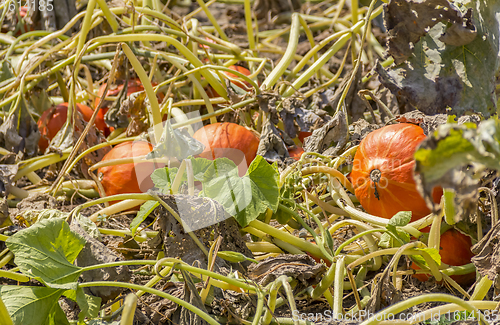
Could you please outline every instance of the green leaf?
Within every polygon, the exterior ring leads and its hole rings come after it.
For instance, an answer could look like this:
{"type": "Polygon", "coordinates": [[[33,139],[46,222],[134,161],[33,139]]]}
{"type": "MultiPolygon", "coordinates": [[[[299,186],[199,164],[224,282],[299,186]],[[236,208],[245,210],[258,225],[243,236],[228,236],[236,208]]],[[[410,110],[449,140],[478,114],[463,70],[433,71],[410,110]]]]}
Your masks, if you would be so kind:
{"type": "Polygon", "coordinates": [[[164,168],[158,168],[151,174],[151,178],[155,186],[163,193],[167,194],[171,194],[170,191],[173,182],[178,171],[178,168],[170,168],[166,167],[164,168]]]}
{"type": "Polygon", "coordinates": [[[204,179],[204,175],[207,170],[213,163],[214,162],[205,158],[191,158],[192,165],[194,177],[195,182],[196,181],[203,181],[204,179]]]}
{"type": "Polygon", "coordinates": [[[409,224],[411,220],[412,215],[411,211],[401,211],[397,213],[389,220],[389,225],[396,226],[403,227],[409,224]]]}
{"type": "Polygon", "coordinates": [[[45,287],[17,286],[0,286],[0,296],[4,302],[7,309],[15,325],[16,324],[44,325],[55,324],[69,324],[61,308],[58,303],[58,301],[64,290],[45,287]]]}
{"type": "Polygon", "coordinates": [[[279,201],[279,175],[274,168],[265,161],[261,156],[257,156],[251,164],[245,176],[241,178],[238,175],[238,170],[234,162],[226,158],[219,158],[214,161],[204,174],[203,187],[203,191],[199,194],[213,199],[220,203],[228,213],[234,217],[242,227],[246,226],[269,208],[273,211],[276,211],[279,201]]]}
{"type": "MultiPolygon", "coordinates": [[[[274,214],[275,219],[281,224],[283,225],[287,223],[290,219],[293,216],[280,206],[279,205],[277,210],[274,214]]],[[[287,204],[287,202],[286,202],[283,204],[287,204]]]]}
{"type": "MultiPolygon", "coordinates": [[[[21,213],[21,215],[29,224],[33,224],[42,220],[58,218],[64,220],[68,218],[70,213],[61,211],[56,209],[43,209],[41,210],[26,210],[21,213]]],[[[79,224],[88,234],[94,238],[100,239],[101,237],[100,233],[95,223],[88,218],[79,213],[73,217],[79,224]]]]}
{"type": "Polygon", "coordinates": [[[47,283],[62,284],[76,281],[82,269],[72,264],[85,244],[85,240],[71,231],[67,222],[60,219],[43,220],[28,228],[17,233],[6,240],[7,247],[14,253],[15,257],[14,261],[19,267],[22,273],[35,277],[41,281],[47,283]]]}
{"type": "Polygon", "coordinates": [[[407,225],[411,220],[411,215],[412,215],[410,211],[400,211],[391,218],[386,228],[390,233],[384,233],[378,245],[385,248],[392,247],[398,247],[405,243],[407,243],[411,240],[409,234],[404,231],[396,229],[399,227],[403,227],[407,225]]]}
{"type": "Polygon", "coordinates": [[[55,303],[51,311],[49,312],[49,316],[46,323],[44,324],[53,325],[63,325],[67,324],[69,325],[69,322],[64,311],[62,309],[58,303],[55,303]]]}
{"type": "MultiPolygon", "coordinates": [[[[439,265],[441,264],[441,257],[439,253],[439,251],[434,248],[417,248],[417,250],[423,251],[427,252],[434,261],[439,265]]],[[[425,266],[428,267],[427,263],[423,257],[418,255],[412,255],[413,259],[420,264],[425,266]]]]}
{"type": "Polygon", "coordinates": [[[394,247],[394,240],[392,236],[388,233],[383,233],[380,238],[379,243],[378,241],[378,246],[382,248],[390,248],[394,247]]]}
{"type": "Polygon", "coordinates": [[[140,225],[154,210],[160,204],[158,201],[154,200],[149,200],[142,204],[139,211],[136,216],[132,221],[130,224],[130,228],[133,236],[135,233],[140,225]]]}

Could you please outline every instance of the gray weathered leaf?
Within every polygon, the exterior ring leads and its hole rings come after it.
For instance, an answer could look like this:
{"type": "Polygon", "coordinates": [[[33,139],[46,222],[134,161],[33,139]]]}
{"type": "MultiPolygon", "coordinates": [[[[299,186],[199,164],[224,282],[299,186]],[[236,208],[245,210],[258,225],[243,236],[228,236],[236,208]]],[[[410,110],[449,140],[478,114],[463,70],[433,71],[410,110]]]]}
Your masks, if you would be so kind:
{"type": "Polygon", "coordinates": [[[394,57],[396,63],[400,64],[410,57],[413,51],[413,46],[419,41],[420,37],[426,35],[428,30],[440,22],[451,23],[451,26],[439,36],[442,42],[452,45],[459,46],[469,44],[476,36],[476,30],[471,21],[471,11],[470,9],[464,14],[452,4],[446,0],[428,0],[424,1],[414,0],[391,0],[384,8],[385,25],[388,31],[388,53],[394,57]]]}
{"type": "Polygon", "coordinates": [[[307,138],[304,145],[304,152],[316,152],[328,155],[335,155],[344,147],[347,142],[348,131],[344,112],[341,110],[335,117],[328,121],[325,125],[318,129],[314,130],[312,135],[307,138]]]}
{"type": "MultiPolygon", "coordinates": [[[[388,88],[395,94],[403,97],[407,103],[429,115],[440,113],[449,113],[461,116],[465,114],[475,112],[480,113],[487,117],[496,112],[496,100],[494,95],[495,85],[495,74],[498,68],[499,40],[500,34],[498,13],[500,9],[500,2],[492,0],[474,2],[472,10],[473,21],[477,30],[477,36],[469,44],[457,46],[456,33],[465,39],[472,37],[461,32],[464,23],[470,24],[469,14],[462,16],[463,22],[455,20],[461,27],[449,28],[442,22],[436,23],[424,37],[412,38],[414,46],[409,53],[400,46],[400,51],[395,50],[394,57],[399,65],[385,70],[379,64],[376,68],[381,83],[388,88]]],[[[436,1],[425,1],[425,3],[434,4],[436,1]]],[[[409,23],[414,20],[404,17],[409,23]]],[[[393,17],[386,17],[387,21],[393,17]]],[[[467,11],[463,5],[462,10],[467,11]]],[[[398,22],[403,18],[399,16],[398,22]]],[[[417,24],[421,23],[416,19],[417,24]]]]}
{"type": "Polygon", "coordinates": [[[0,146],[12,152],[22,156],[31,157],[37,154],[38,148],[38,143],[40,136],[36,122],[31,117],[29,109],[24,97],[21,97],[18,103],[18,106],[12,109],[0,127],[0,146]]]}

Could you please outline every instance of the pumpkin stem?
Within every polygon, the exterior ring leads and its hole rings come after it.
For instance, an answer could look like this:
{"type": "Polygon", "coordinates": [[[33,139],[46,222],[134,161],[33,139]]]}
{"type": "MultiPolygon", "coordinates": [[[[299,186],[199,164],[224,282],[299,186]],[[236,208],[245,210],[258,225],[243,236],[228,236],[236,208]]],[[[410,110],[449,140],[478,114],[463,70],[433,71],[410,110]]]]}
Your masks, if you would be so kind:
{"type": "Polygon", "coordinates": [[[381,171],[378,169],[373,169],[370,173],[370,178],[374,183],[374,187],[375,193],[374,191],[375,196],[379,201],[380,199],[380,197],[377,189],[377,185],[380,181],[381,177],[381,171]]]}

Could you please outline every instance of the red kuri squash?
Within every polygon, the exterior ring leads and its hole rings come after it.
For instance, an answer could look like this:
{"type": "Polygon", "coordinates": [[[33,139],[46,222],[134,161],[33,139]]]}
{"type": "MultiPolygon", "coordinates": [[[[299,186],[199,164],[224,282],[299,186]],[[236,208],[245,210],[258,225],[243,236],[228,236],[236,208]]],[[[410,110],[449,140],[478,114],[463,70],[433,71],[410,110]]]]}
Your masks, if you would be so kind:
{"type": "MultiPolygon", "coordinates": [[[[157,168],[163,167],[163,164],[156,164],[152,162],[144,162],[140,163],[128,163],[117,165],[102,167],[98,169],[98,176],[107,196],[128,193],[143,193],[154,186],[150,177],[151,173],[157,168]]],[[[152,151],[153,145],[143,141],[127,141],[116,146],[103,157],[102,161],[124,158],[132,158],[146,155],[152,151]]]]}
{"type": "MultiPolygon", "coordinates": [[[[430,211],[417,189],[413,176],[413,171],[415,163],[414,156],[417,147],[425,138],[422,128],[416,125],[404,123],[385,126],[372,132],[362,140],[354,158],[353,167],[350,175],[355,191],[356,196],[365,210],[370,214],[389,219],[399,211],[412,211],[412,222],[429,214],[430,211]]],[[[442,189],[435,188],[433,195],[435,201],[439,203],[442,193],[442,189]]]]}
{"type": "Polygon", "coordinates": [[[236,165],[240,165],[244,157],[248,167],[256,156],[260,140],[253,132],[244,127],[234,123],[216,123],[207,125],[196,132],[192,137],[205,145],[205,150],[198,156],[208,159],[213,160],[217,158],[225,157],[231,159],[236,165]]]}
{"type": "MultiPolygon", "coordinates": [[[[48,146],[50,141],[51,141],[63,126],[67,119],[68,103],[62,103],[43,112],[43,113],[37,123],[41,136],[39,142],[39,147],[42,152],[44,152],[48,146]]],[[[88,123],[94,111],[89,107],[78,103],[77,106],[77,110],[81,113],[84,120],[88,123]]],[[[103,132],[106,126],[103,119],[99,114],[96,117],[95,124],[96,128],[103,132]]]]}
{"type": "MultiPolygon", "coordinates": [[[[472,243],[470,237],[461,233],[453,228],[446,231],[441,235],[440,242],[440,254],[442,263],[452,266],[462,266],[471,263],[471,259],[474,255],[471,251],[472,243]]],[[[460,284],[466,284],[472,282],[475,278],[475,272],[462,275],[453,275],[450,277],[460,284]]],[[[412,276],[423,282],[428,280],[430,278],[425,274],[414,274],[412,276]]],[[[415,270],[421,269],[414,263],[412,263],[411,268],[415,270]]]]}
{"type": "Polygon", "coordinates": [[[295,160],[299,160],[304,152],[303,148],[298,146],[290,146],[292,147],[288,147],[288,152],[291,158],[294,158],[295,160]]]}

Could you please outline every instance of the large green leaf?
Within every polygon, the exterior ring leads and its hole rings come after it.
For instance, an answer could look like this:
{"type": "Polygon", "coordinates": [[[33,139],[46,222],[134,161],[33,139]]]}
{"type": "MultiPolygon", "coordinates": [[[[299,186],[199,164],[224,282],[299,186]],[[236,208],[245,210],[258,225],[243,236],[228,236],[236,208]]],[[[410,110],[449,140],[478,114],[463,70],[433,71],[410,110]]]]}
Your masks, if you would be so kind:
{"type": "MultiPolygon", "coordinates": [[[[460,0],[461,1],[450,1],[464,13],[468,8],[472,9],[473,16],[472,20],[477,31],[477,36],[469,44],[458,46],[450,45],[441,41],[443,37],[450,34],[447,22],[439,22],[432,27],[426,35],[416,42],[412,53],[406,61],[392,68],[386,70],[379,65],[376,69],[379,73],[381,82],[394,93],[404,98],[411,104],[420,110],[428,114],[443,113],[452,113],[460,116],[470,112],[479,112],[488,117],[496,112],[495,83],[495,75],[498,69],[499,44],[500,34],[499,23],[500,1],[494,0],[482,0],[478,1],[460,0]]],[[[430,17],[419,14],[415,25],[430,17]]],[[[435,20],[442,20],[439,9],[435,9],[435,20]]],[[[425,14],[433,14],[430,10],[425,14]]],[[[389,20],[393,17],[385,17],[389,20]]]]}
{"type": "MultiPolygon", "coordinates": [[[[24,210],[21,214],[22,218],[29,224],[33,224],[42,220],[47,219],[52,219],[57,218],[65,220],[69,217],[70,212],[65,212],[55,209],[43,209],[41,210],[24,210]]],[[[78,214],[73,216],[73,220],[77,220],[79,224],[88,234],[94,238],[100,239],[101,235],[95,223],[88,218],[78,213],[78,214]]]]}
{"type": "Polygon", "coordinates": [[[0,296],[4,302],[7,309],[15,325],[16,324],[43,325],[69,324],[64,313],[58,303],[58,301],[64,290],[45,287],[13,286],[0,286],[0,296]]]}
{"type": "Polygon", "coordinates": [[[7,246],[15,255],[15,262],[23,273],[37,278],[43,282],[48,283],[62,284],[76,281],[82,269],[72,264],[85,244],[85,240],[71,231],[66,221],[57,218],[42,220],[29,228],[23,230],[8,238],[6,242],[7,246]]]}
{"type": "Polygon", "coordinates": [[[279,201],[279,175],[275,169],[264,160],[261,156],[257,156],[251,164],[246,174],[241,179],[238,175],[237,166],[230,160],[226,158],[220,158],[215,160],[207,170],[204,175],[202,195],[213,199],[223,205],[225,210],[231,215],[235,217],[239,224],[243,227],[255,219],[268,208],[276,212],[279,201]]]}

